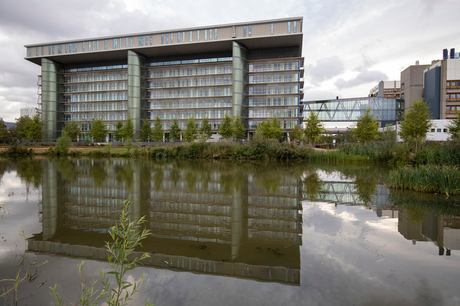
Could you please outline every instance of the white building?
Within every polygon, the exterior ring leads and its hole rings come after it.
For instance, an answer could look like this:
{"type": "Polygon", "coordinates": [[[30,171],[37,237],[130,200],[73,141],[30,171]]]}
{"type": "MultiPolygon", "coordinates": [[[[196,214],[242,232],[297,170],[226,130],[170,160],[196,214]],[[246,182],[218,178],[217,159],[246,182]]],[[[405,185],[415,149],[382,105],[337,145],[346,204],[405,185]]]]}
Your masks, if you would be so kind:
{"type": "MultiPolygon", "coordinates": [[[[433,125],[430,132],[428,134],[427,132],[426,140],[429,141],[439,141],[437,142],[447,141],[450,137],[450,135],[448,131],[448,124],[449,126],[451,120],[447,119],[442,119],[444,120],[432,120],[433,125]]],[[[399,135],[400,128],[400,124],[395,125],[391,126],[388,127],[390,131],[395,131],[396,128],[397,130],[398,135],[397,138],[398,142],[403,142],[403,141],[399,135]]],[[[380,128],[379,131],[382,132],[386,131],[387,127],[383,127],[385,128],[380,128]]]]}
{"type": "Polygon", "coordinates": [[[21,108],[20,111],[20,117],[27,116],[31,118],[32,118],[37,115],[39,115],[38,110],[37,108],[32,107],[30,108],[21,108]]]}

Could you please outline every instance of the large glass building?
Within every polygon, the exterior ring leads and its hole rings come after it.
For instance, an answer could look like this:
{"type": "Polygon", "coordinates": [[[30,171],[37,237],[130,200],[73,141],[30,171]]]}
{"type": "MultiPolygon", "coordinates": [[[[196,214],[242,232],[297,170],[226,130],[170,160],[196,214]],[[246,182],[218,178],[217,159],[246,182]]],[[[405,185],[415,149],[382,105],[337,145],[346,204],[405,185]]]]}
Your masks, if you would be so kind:
{"type": "MultiPolygon", "coordinates": [[[[254,131],[258,124],[267,118],[278,117],[282,128],[287,132],[301,121],[300,104],[303,86],[302,29],[303,19],[299,17],[154,32],[26,45],[26,59],[41,66],[39,105],[45,125],[45,140],[55,140],[66,123],[73,121],[77,122],[84,134],[81,138],[88,138],[92,120],[97,118],[102,119],[110,131],[114,131],[116,122],[132,118],[136,132],[140,130],[142,120],[149,120],[152,125],[157,116],[162,120],[167,137],[170,124],[176,119],[183,130],[187,119],[194,117],[198,122],[207,117],[215,133],[226,114],[241,118],[248,132],[254,131]]],[[[109,133],[108,141],[113,136],[109,133]]]]}

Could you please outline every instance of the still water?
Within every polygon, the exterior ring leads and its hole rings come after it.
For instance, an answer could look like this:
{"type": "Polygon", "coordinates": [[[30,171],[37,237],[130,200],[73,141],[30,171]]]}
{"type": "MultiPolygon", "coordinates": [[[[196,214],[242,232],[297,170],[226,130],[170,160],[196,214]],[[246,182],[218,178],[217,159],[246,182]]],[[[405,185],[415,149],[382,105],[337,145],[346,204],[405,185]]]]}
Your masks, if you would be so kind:
{"type": "MultiPolygon", "coordinates": [[[[146,227],[152,231],[140,251],[149,252],[151,257],[144,265],[129,273],[128,281],[138,281],[144,272],[144,281],[133,305],[143,305],[148,298],[158,305],[460,305],[459,283],[460,275],[460,215],[457,198],[391,190],[384,185],[389,169],[373,165],[316,164],[300,163],[248,163],[204,161],[157,161],[141,159],[123,159],[101,160],[80,159],[76,160],[44,160],[0,161],[0,279],[15,278],[19,270],[18,305],[49,305],[52,300],[49,289],[57,283],[62,287],[61,297],[70,303],[79,301],[79,277],[76,265],[85,260],[84,275],[88,282],[99,279],[99,269],[109,270],[103,242],[111,240],[107,230],[118,220],[124,200],[131,199],[130,215],[135,218],[146,217],[146,227]]],[[[0,286],[10,290],[12,283],[2,282],[0,286]]],[[[8,295],[6,305],[12,303],[13,295],[8,295]]]]}

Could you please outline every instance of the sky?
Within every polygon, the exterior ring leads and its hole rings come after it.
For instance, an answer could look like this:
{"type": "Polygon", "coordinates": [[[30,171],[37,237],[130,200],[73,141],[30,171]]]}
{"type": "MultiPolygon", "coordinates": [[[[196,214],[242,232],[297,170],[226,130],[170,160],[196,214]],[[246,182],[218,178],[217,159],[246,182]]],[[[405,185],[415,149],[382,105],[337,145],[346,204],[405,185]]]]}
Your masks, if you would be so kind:
{"type": "Polygon", "coordinates": [[[460,5],[455,0],[388,0],[384,1],[346,0],[243,0],[223,1],[197,0],[193,1],[175,0],[76,0],[72,1],[52,0],[0,0],[0,116],[7,122],[12,122],[19,117],[20,108],[37,106],[37,77],[40,73],[40,67],[24,59],[26,52],[24,45],[57,41],[172,29],[299,16],[303,16],[303,55],[305,62],[304,100],[362,97],[369,95],[369,90],[383,80],[399,80],[401,71],[419,60],[421,64],[429,64],[433,60],[442,58],[442,50],[453,48],[460,52],[460,5]]]}

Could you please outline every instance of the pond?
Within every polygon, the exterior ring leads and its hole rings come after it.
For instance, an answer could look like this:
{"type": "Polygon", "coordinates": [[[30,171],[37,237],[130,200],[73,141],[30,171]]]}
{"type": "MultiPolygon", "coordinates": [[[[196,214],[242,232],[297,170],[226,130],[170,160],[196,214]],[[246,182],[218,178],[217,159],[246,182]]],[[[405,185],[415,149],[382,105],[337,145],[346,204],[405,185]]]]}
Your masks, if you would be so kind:
{"type": "MultiPolygon", "coordinates": [[[[18,305],[48,305],[52,302],[49,287],[60,284],[61,297],[69,303],[78,301],[80,279],[76,265],[86,260],[83,272],[88,283],[99,279],[99,269],[109,270],[104,241],[110,241],[108,230],[118,219],[125,199],[133,201],[128,213],[134,218],[146,217],[146,226],[151,232],[139,252],[149,252],[151,257],[143,265],[128,273],[128,281],[138,281],[145,274],[140,293],[136,295],[132,305],[143,305],[148,298],[158,305],[459,305],[458,280],[460,276],[460,214],[458,198],[387,189],[385,183],[389,169],[376,165],[214,161],[159,161],[144,159],[109,159],[41,160],[0,161],[0,279],[23,278],[18,287],[18,305]]],[[[4,304],[10,305],[15,297],[9,293],[4,304]]],[[[6,291],[12,287],[12,282],[0,282],[6,291]]]]}

